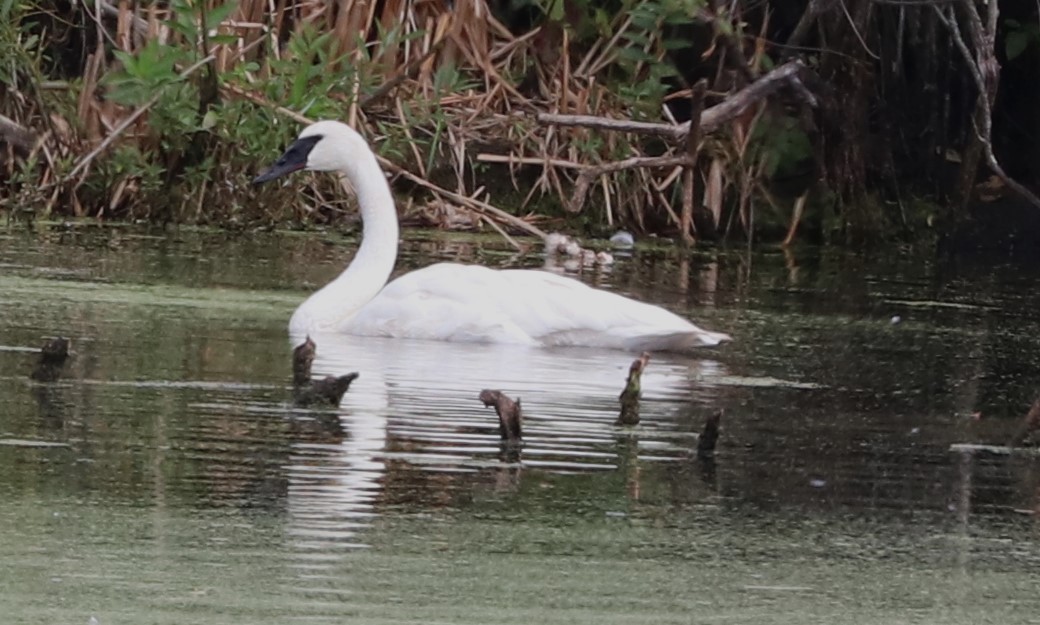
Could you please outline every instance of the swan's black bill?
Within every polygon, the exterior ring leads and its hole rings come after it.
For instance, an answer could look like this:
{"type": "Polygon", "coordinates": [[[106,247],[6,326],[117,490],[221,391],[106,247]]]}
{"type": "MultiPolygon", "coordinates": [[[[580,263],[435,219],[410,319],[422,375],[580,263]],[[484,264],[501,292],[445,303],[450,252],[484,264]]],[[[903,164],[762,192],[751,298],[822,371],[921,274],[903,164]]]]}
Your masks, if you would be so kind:
{"type": "Polygon", "coordinates": [[[260,184],[305,168],[307,163],[308,157],[315,144],[323,138],[319,134],[299,139],[292,143],[275,163],[265,171],[252,180],[253,184],[260,184]]]}

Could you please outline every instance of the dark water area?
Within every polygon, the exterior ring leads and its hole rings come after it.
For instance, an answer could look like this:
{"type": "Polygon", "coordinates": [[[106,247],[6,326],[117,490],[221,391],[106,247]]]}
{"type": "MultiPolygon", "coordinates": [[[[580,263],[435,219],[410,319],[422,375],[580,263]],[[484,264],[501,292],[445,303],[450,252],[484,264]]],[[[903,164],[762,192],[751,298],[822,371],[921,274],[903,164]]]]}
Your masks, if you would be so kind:
{"type": "MultiPolygon", "coordinates": [[[[638,251],[607,268],[584,269],[580,279],[662,305],[735,338],[733,343],[691,356],[654,355],[643,381],[642,424],[616,428],[617,398],[633,354],[600,350],[549,350],[358,338],[319,343],[315,374],[361,373],[338,408],[302,409],[291,404],[288,316],[309,292],[335,276],[357,245],[340,235],[235,235],[88,229],[0,234],[0,606],[5,624],[286,623],[1040,623],[1040,459],[1030,451],[964,447],[1005,444],[1040,389],[1040,264],[1027,261],[940,261],[900,250],[857,255],[840,251],[638,251]],[[494,412],[476,400],[482,388],[500,388],[525,403],[525,446],[502,450],[494,412]],[[28,377],[44,339],[58,334],[72,338],[74,355],[59,382],[35,384],[28,377]],[[707,416],[723,409],[721,438],[713,461],[697,457],[697,438],[707,416]]],[[[398,271],[444,260],[508,267],[543,267],[540,253],[516,254],[499,240],[409,233],[398,271]]]]}

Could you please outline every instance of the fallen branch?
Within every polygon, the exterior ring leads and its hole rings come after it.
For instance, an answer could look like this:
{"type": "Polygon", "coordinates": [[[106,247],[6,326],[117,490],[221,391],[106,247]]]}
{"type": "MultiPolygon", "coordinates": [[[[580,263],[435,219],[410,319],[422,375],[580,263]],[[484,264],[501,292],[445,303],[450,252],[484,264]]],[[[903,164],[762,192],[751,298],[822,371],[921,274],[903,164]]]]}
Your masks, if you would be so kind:
{"type": "Polygon", "coordinates": [[[684,154],[653,157],[634,157],[620,161],[584,167],[575,182],[573,196],[566,206],[569,212],[576,213],[580,211],[593,181],[602,175],[633,168],[684,166],[684,196],[682,215],[677,223],[687,241],[692,241],[691,229],[692,219],[692,169],[695,165],[697,146],[702,136],[712,133],[739,116],[751,106],[784,87],[790,88],[809,105],[815,107],[818,101],[801,81],[799,75],[806,70],[803,63],[796,59],[781,65],[742,89],[730,95],[723,101],[698,113],[703,105],[703,95],[708,83],[699,84],[691,90],[693,113],[699,123],[671,124],[640,122],[582,115],[538,114],[535,118],[542,123],[556,126],[579,127],[628,132],[670,139],[675,142],[685,141],[684,154]]]}
{"type": "MultiPolygon", "coordinates": [[[[804,63],[797,59],[788,62],[767,73],[753,83],[734,93],[718,104],[706,109],[701,113],[699,122],[702,133],[709,134],[716,131],[724,124],[736,118],[750,106],[786,86],[794,88],[813,108],[817,105],[816,99],[801,82],[799,74],[806,70],[804,63]]],[[[634,132],[639,134],[663,137],[679,141],[689,133],[690,122],[679,124],[668,124],[619,120],[595,116],[540,113],[535,117],[539,122],[551,125],[574,127],[583,127],[616,131],[634,132]]]]}

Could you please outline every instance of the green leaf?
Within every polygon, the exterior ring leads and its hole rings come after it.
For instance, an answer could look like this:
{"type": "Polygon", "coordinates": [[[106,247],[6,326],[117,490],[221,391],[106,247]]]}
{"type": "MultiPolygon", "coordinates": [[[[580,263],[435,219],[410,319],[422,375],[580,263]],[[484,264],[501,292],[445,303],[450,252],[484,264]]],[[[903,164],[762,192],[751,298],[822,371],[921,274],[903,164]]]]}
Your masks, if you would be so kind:
{"type": "Polygon", "coordinates": [[[206,112],[201,122],[200,127],[203,130],[209,130],[214,127],[217,123],[219,118],[217,112],[211,109],[206,112]]]}
{"type": "Polygon", "coordinates": [[[222,5],[209,9],[206,15],[206,20],[207,28],[214,28],[219,25],[230,16],[236,7],[236,2],[230,1],[222,5]]]}
{"type": "Polygon", "coordinates": [[[124,72],[131,75],[135,74],[136,60],[132,54],[119,50],[112,52],[122,66],[124,72]]]}
{"type": "Polygon", "coordinates": [[[1014,30],[1007,33],[1005,40],[1005,53],[1008,60],[1012,60],[1019,56],[1028,48],[1031,38],[1028,33],[1023,30],[1014,30]]]}
{"type": "Polygon", "coordinates": [[[548,11],[549,19],[554,22],[561,22],[564,17],[564,0],[550,0],[551,4],[548,11]]]}
{"type": "Polygon", "coordinates": [[[238,36],[227,34],[219,34],[208,37],[211,45],[235,45],[239,40],[238,36]]]}
{"type": "Polygon", "coordinates": [[[625,47],[618,49],[617,54],[619,60],[633,62],[640,62],[652,60],[652,57],[640,48],[636,47],[625,47]]]}

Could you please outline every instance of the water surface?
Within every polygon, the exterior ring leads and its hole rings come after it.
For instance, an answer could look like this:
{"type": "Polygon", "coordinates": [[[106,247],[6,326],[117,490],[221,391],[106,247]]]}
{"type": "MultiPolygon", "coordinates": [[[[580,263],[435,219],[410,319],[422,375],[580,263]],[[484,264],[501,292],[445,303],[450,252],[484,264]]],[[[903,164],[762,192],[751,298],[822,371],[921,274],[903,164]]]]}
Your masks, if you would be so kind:
{"type": "MultiPolygon", "coordinates": [[[[609,268],[584,270],[581,279],[671,308],[736,339],[733,344],[690,357],[655,356],[644,380],[643,424],[634,429],[616,428],[617,398],[632,354],[597,350],[537,350],[360,338],[319,344],[316,374],[361,373],[339,408],[301,410],[290,403],[287,319],[306,293],[335,275],[355,246],[340,235],[217,235],[186,231],[157,235],[121,229],[0,234],[0,598],[6,623],[237,623],[1040,623],[1040,538],[1036,524],[1040,479],[1035,455],[951,452],[951,444],[1003,444],[1040,388],[1040,271],[1024,265],[935,261],[900,252],[861,256],[814,249],[792,254],[638,252],[609,268]],[[524,400],[526,444],[519,450],[501,448],[494,413],[476,401],[482,388],[499,388],[524,400]],[[31,384],[32,350],[57,333],[71,337],[76,355],[61,382],[31,384]],[[696,457],[697,436],[707,416],[724,409],[722,437],[713,463],[696,457]]],[[[400,270],[442,260],[540,268],[540,254],[517,255],[499,242],[427,235],[407,242],[400,270]]]]}

